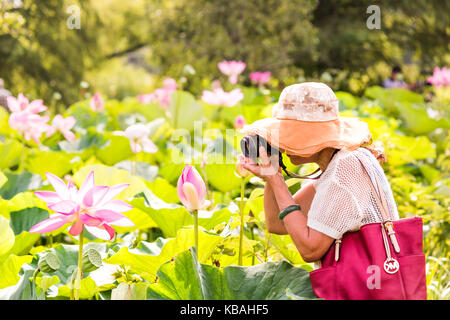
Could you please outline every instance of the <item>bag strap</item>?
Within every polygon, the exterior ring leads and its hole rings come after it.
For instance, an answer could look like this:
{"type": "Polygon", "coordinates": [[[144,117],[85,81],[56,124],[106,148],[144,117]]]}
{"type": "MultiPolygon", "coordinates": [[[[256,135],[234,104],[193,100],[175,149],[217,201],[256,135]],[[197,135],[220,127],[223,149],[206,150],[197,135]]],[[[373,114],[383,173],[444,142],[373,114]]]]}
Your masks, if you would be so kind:
{"type": "MultiPolygon", "coordinates": [[[[383,238],[388,258],[390,259],[390,253],[388,247],[387,239],[385,239],[384,228],[387,230],[392,244],[396,253],[400,253],[400,248],[398,242],[396,238],[395,233],[392,222],[390,218],[389,212],[387,207],[387,203],[384,192],[381,187],[381,183],[376,173],[374,176],[376,181],[378,192],[377,192],[368,172],[364,164],[359,157],[355,154],[356,158],[359,160],[370,183],[369,184],[375,199],[378,207],[382,216],[382,226],[383,238]]],[[[335,240],[335,261],[339,261],[339,255],[340,247],[342,244],[342,237],[335,240]]]]}
{"type": "Polygon", "coordinates": [[[357,157],[361,164],[363,168],[365,173],[370,181],[369,185],[376,201],[376,202],[382,216],[383,223],[384,222],[390,221],[390,216],[388,212],[386,202],[385,195],[381,188],[381,184],[377,175],[375,173],[375,178],[377,185],[378,193],[375,189],[375,186],[374,186],[369,174],[362,161],[357,157]]]}

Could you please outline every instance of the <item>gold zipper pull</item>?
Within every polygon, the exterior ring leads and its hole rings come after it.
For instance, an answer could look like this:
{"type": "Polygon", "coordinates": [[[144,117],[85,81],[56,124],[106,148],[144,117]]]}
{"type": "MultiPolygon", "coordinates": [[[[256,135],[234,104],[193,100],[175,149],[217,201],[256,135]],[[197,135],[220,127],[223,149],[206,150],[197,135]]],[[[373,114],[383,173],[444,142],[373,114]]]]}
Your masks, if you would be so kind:
{"type": "Polygon", "coordinates": [[[400,253],[400,248],[398,242],[396,238],[394,229],[393,228],[393,223],[390,221],[389,221],[385,223],[385,227],[391,240],[391,242],[393,246],[396,253],[400,253]]]}

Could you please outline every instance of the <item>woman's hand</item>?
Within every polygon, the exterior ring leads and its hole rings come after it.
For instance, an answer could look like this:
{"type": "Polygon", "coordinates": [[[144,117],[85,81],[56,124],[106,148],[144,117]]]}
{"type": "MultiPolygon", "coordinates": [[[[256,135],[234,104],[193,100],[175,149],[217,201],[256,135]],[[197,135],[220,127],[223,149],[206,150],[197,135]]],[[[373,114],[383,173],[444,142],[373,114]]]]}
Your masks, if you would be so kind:
{"type": "Polygon", "coordinates": [[[259,149],[259,153],[261,161],[260,166],[251,159],[244,156],[242,154],[238,156],[238,161],[242,166],[245,169],[249,171],[255,175],[266,181],[270,179],[278,174],[281,174],[281,169],[279,166],[279,162],[278,155],[273,155],[269,157],[264,147],[261,146],[259,149]]]}

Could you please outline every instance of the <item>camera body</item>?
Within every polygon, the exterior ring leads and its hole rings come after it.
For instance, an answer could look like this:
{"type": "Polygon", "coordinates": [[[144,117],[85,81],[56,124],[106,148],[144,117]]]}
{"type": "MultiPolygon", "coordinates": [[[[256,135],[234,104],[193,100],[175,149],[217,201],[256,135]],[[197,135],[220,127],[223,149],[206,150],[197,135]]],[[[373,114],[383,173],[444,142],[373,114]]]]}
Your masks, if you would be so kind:
{"type": "Polygon", "coordinates": [[[249,135],[243,137],[241,141],[241,149],[244,156],[251,159],[256,162],[259,157],[260,157],[259,150],[261,146],[266,150],[269,157],[274,154],[278,154],[279,160],[279,165],[284,171],[286,167],[282,161],[282,155],[278,148],[272,146],[268,143],[266,139],[258,135],[249,135]]]}

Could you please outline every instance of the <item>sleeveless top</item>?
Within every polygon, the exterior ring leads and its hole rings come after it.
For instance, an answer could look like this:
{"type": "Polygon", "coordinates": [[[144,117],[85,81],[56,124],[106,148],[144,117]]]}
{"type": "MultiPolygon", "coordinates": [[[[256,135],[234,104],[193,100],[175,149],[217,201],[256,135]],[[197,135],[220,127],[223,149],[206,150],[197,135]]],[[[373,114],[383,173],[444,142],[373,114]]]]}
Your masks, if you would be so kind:
{"type": "Polygon", "coordinates": [[[353,151],[343,149],[338,151],[331,160],[328,166],[319,179],[311,180],[316,192],[311,204],[307,219],[307,226],[336,239],[341,237],[345,233],[349,231],[357,231],[363,225],[382,221],[382,217],[369,184],[370,183],[359,160],[355,157],[356,152],[359,158],[364,164],[375,187],[376,185],[375,175],[377,175],[382,185],[382,191],[385,195],[391,220],[398,220],[399,216],[390,185],[379,162],[369,150],[361,147],[353,151]]]}

